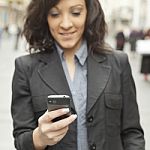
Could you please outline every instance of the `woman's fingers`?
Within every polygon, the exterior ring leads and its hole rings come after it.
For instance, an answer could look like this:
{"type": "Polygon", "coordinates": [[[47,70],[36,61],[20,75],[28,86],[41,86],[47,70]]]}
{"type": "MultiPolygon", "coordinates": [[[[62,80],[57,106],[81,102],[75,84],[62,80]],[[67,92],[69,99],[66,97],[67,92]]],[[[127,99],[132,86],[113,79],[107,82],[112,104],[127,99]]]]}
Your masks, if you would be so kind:
{"type": "Polygon", "coordinates": [[[54,120],[55,118],[65,114],[68,113],[69,109],[59,109],[59,110],[48,112],[47,112],[42,116],[40,117],[38,121],[41,132],[41,133],[45,133],[46,135],[46,133],[55,131],[60,130],[70,125],[77,117],[77,115],[73,114],[64,119],[54,122],[52,122],[53,118],[54,120]]]}
{"type": "Polygon", "coordinates": [[[43,115],[39,118],[39,122],[47,123],[52,121],[52,120],[65,114],[69,113],[69,108],[62,108],[64,109],[60,109],[53,111],[48,112],[48,111],[43,115]]]}
{"type": "Polygon", "coordinates": [[[55,122],[50,125],[49,130],[50,131],[56,131],[66,127],[70,125],[77,117],[77,115],[75,114],[74,114],[70,115],[70,116],[66,118],[55,122]]]}
{"type": "Polygon", "coordinates": [[[69,109],[58,109],[60,110],[50,111],[52,112],[47,112],[39,118],[39,126],[38,130],[40,134],[40,138],[43,139],[40,141],[45,141],[42,143],[47,143],[49,145],[53,145],[60,141],[66,134],[68,130],[69,126],[77,117],[77,115],[73,114],[64,119],[54,122],[53,123],[53,119],[55,119],[55,118],[63,115],[68,113],[69,111],[69,109]]]}

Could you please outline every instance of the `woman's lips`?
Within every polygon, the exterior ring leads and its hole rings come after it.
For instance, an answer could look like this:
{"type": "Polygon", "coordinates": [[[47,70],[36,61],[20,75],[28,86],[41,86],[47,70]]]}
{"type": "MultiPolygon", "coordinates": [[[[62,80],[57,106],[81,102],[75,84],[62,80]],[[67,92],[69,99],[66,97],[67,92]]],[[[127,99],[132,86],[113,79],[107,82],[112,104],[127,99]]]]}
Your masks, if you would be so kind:
{"type": "Polygon", "coordinates": [[[75,31],[73,32],[61,33],[60,32],[61,35],[66,37],[71,36],[75,33],[77,32],[75,31]]]}

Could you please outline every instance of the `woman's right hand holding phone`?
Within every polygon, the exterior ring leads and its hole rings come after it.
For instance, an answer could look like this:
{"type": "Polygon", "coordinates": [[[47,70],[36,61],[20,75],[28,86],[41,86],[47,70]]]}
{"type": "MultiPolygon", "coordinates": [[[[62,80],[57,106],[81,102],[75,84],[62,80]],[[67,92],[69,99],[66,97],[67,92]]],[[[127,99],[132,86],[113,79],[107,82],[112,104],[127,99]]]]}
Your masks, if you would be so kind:
{"type": "Polygon", "coordinates": [[[53,122],[53,118],[54,119],[65,114],[69,113],[69,108],[62,108],[64,109],[60,109],[53,111],[48,112],[48,111],[39,118],[38,122],[38,126],[33,132],[33,140],[34,146],[36,150],[43,150],[45,149],[47,145],[52,145],[50,146],[57,144],[66,134],[69,128],[69,126],[77,117],[77,115],[73,114],[66,118],[55,122],[53,122]]]}

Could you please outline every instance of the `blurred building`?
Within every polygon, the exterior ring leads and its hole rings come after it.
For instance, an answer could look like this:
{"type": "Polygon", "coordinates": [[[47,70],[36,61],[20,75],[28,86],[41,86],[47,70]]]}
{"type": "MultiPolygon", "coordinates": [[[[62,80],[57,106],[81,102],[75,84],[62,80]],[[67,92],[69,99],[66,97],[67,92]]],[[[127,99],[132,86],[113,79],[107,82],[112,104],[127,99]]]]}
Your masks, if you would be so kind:
{"type": "Polygon", "coordinates": [[[0,26],[4,27],[12,24],[16,24],[18,25],[22,24],[25,11],[24,11],[29,0],[0,0],[0,26]]]}
{"type": "MultiPolygon", "coordinates": [[[[127,0],[114,0],[116,1],[110,0],[100,0],[101,3],[104,10],[109,29],[110,30],[115,32],[114,28],[116,30],[121,27],[124,28],[129,28],[133,27],[140,28],[149,28],[150,26],[150,0],[131,0],[133,1],[127,0]]],[[[0,0],[0,27],[12,24],[22,24],[26,6],[30,0],[0,0]]]]}
{"type": "Polygon", "coordinates": [[[131,0],[133,1],[127,0],[114,0],[116,1],[108,0],[100,0],[101,3],[105,13],[107,22],[108,23],[108,27],[114,31],[115,31],[114,29],[120,28],[122,25],[122,28],[135,28],[142,29],[149,28],[150,26],[150,0],[131,0]]]}

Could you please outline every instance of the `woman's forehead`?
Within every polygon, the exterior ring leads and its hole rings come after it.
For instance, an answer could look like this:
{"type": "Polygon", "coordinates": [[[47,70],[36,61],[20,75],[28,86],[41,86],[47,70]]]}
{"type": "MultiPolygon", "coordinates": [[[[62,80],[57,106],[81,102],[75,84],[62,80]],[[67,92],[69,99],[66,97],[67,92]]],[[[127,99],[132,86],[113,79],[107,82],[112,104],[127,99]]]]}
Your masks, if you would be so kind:
{"type": "Polygon", "coordinates": [[[85,5],[86,3],[86,1],[84,0],[58,0],[57,3],[56,1],[54,6],[59,5],[63,5],[63,4],[67,5],[71,5],[69,6],[74,5],[80,4],[85,5]]]}

